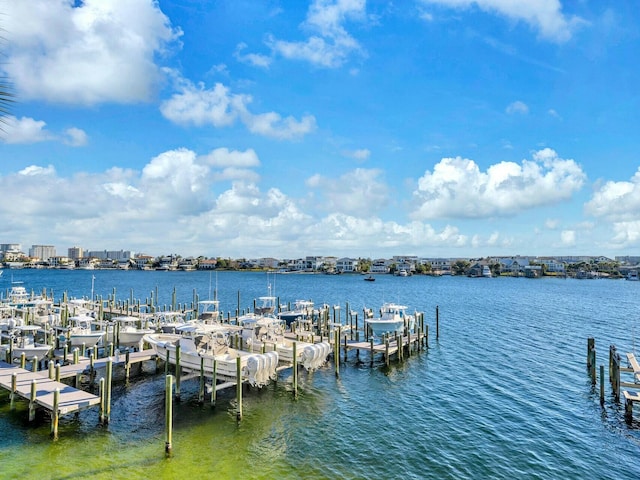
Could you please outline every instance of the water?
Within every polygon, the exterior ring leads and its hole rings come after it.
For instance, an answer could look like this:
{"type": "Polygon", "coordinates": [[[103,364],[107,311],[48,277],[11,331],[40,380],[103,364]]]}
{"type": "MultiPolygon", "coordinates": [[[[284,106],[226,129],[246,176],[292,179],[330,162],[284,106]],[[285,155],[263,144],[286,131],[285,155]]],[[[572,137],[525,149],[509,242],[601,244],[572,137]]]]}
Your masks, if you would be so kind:
{"type": "MultiPolygon", "coordinates": [[[[376,282],[365,282],[359,275],[271,275],[243,272],[176,272],[23,270],[12,272],[30,291],[53,290],[57,300],[65,290],[71,296],[90,296],[93,282],[94,293],[105,298],[115,290],[118,299],[157,297],[159,304],[171,304],[174,286],[178,303],[191,303],[196,289],[200,299],[212,298],[215,287],[224,312],[251,307],[254,299],[271,291],[285,303],[300,299],[335,305],[361,312],[364,307],[377,309],[383,301],[399,302],[424,313],[430,328],[430,349],[386,369],[380,359],[372,368],[364,352],[358,365],[354,351],[335,377],[333,362],[317,372],[300,374],[298,400],[292,398],[290,373],[282,372],[277,384],[245,393],[242,422],[236,422],[233,392],[222,394],[215,409],[197,404],[197,380],[182,383],[182,402],[174,405],[173,458],[164,457],[164,376],[146,374],[114,387],[111,423],[106,427],[99,426],[97,408],[62,418],[58,442],[51,442],[47,417],[28,425],[26,402],[20,401],[17,410],[10,413],[7,392],[0,393],[0,461],[2,478],[77,479],[186,478],[433,479],[471,479],[640,478],[640,412],[637,405],[632,425],[623,422],[624,404],[613,404],[607,379],[605,406],[599,404],[599,386],[592,388],[586,369],[586,338],[595,337],[598,367],[608,362],[608,345],[615,344],[621,352],[633,351],[638,330],[638,283],[617,280],[525,279],[502,278],[488,279],[377,276],[376,282]],[[440,340],[435,339],[435,305],[440,311],[440,340]]],[[[2,292],[10,286],[9,270],[0,281],[2,292]]]]}

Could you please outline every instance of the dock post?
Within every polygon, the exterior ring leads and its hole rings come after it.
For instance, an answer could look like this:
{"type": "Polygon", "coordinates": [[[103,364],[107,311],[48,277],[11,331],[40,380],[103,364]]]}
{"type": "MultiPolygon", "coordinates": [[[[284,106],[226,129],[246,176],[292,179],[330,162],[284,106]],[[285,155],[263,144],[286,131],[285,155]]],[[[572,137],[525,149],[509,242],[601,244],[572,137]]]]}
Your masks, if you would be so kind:
{"type": "Polygon", "coordinates": [[[239,355],[236,360],[236,378],[237,410],[236,417],[239,422],[242,418],[242,380],[241,359],[239,355]]]}
{"type": "Polygon", "coordinates": [[[20,358],[20,367],[23,369],[27,368],[26,367],[26,353],[24,352],[22,352],[20,358]]]}
{"type": "Polygon", "coordinates": [[[618,403],[620,398],[620,356],[616,351],[612,358],[613,363],[612,366],[612,386],[614,397],[615,402],[618,403]]]}
{"type": "Polygon", "coordinates": [[[632,421],[633,405],[633,401],[629,398],[625,397],[625,411],[624,415],[625,419],[626,422],[631,423],[632,421]]]}
{"type": "Polygon", "coordinates": [[[165,376],[169,374],[170,356],[170,351],[168,348],[166,351],[165,370],[165,376]]]}
{"type": "Polygon", "coordinates": [[[90,363],[89,377],[90,381],[90,385],[94,385],[93,384],[95,377],[94,357],[94,353],[92,349],[89,357],[90,363]]]}
{"type": "Polygon", "coordinates": [[[216,361],[214,357],[213,364],[213,374],[212,383],[211,402],[211,406],[214,407],[216,403],[217,389],[216,391],[217,379],[217,359],[216,361]]]}
{"type": "Polygon", "coordinates": [[[176,365],[175,372],[176,376],[175,387],[175,392],[176,400],[180,402],[180,388],[181,378],[180,355],[180,346],[179,341],[176,347],[176,365]]]}
{"type": "Polygon", "coordinates": [[[48,365],[48,373],[49,379],[53,380],[54,378],[54,364],[53,360],[49,360],[48,365]]]}
{"type": "Polygon", "coordinates": [[[200,357],[200,364],[199,385],[199,389],[198,402],[201,406],[204,402],[204,397],[205,383],[204,378],[205,380],[204,373],[204,357],[200,357]]]}
{"type": "Polygon", "coordinates": [[[592,368],[592,351],[595,347],[595,340],[592,336],[587,339],[587,368],[590,372],[592,368]]]}
{"type": "Polygon", "coordinates": [[[297,387],[298,387],[298,377],[297,354],[297,343],[295,340],[293,343],[293,385],[294,399],[297,399],[298,395],[297,387]]]}
{"type": "Polygon", "coordinates": [[[172,401],[173,397],[172,393],[173,387],[173,375],[166,375],[165,386],[165,454],[167,457],[171,455],[172,451],[172,420],[173,414],[172,401]]]}
{"type": "Polygon", "coordinates": [[[424,341],[425,347],[428,351],[429,347],[429,326],[427,323],[425,326],[425,334],[424,341]]]}
{"type": "Polygon", "coordinates": [[[66,363],[67,361],[68,349],[68,345],[66,342],[63,349],[63,363],[66,363]]]}
{"type": "Polygon", "coordinates": [[[602,406],[604,403],[605,398],[604,379],[604,365],[600,365],[600,402],[602,406]]]}
{"type": "Polygon", "coordinates": [[[128,385],[129,382],[131,366],[130,359],[130,350],[127,348],[125,355],[125,381],[128,385]]]}
{"type": "Polygon", "coordinates": [[[32,372],[37,372],[38,370],[38,360],[37,356],[33,356],[32,359],[31,364],[32,362],[32,372]]]}
{"type": "Polygon", "coordinates": [[[334,353],[335,373],[336,377],[339,377],[340,350],[340,332],[339,328],[334,330],[334,353]]]}
{"type": "Polygon", "coordinates": [[[59,414],[60,389],[56,388],[54,392],[53,401],[52,421],[51,426],[51,434],[55,442],[58,438],[59,414]]]}
{"type": "Polygon", "coordinates": [[[439,338],[439,306],[436,306],[436,340],[440,339],[439,338]]]}
{"type": "MultiPolygon", "coordinates": [[[[344,341],[344,362],[346,363],[348,359],[348,344],[347,337],[345,334],[344,341]]],[[[353,329],[351,329],[351,334],[353,334],[353,329]]]]}
{"type": "Polygon", "coordinates": [[[55,380],[56,382],[60,382],[61,371],[60,368],[61,368],[60,363],[56,363],[55,368],[55,380]]]}
{"type": "Polygon", "coordinates": [[[108,356],[110,356],[110,357],[114,355],[114,343],[112,342],[110,342],[108,346],[108,356]]]}
{"type": "Polygon", "coordinates": [[[387,336],[385,339],[385,363],[387,367],[388,367],[390,363],[389,354],[389,341],[387,336]]]}
{"type": "Polygon", "coordinates": [[[110,419],[111,403],[111,393],[112,379],[113,363],[110,357],[107,361],[106,374],[107,375],[106,382],[105,408],[105,423],[109,423],[110,419]]]}
{"type": "Polygon", "coordinates": [[[105,399],[105,381],[104,377],[101,377],[99,381],[99,396],[100,400],[99,407],[99,420],[101,424],[104,424],[105,399]]]}
{"type": "Polygon", "coordinates": [[[373,366],[374,362],[374,341],[372,337],[369,339],[370,345],[370,365],[373,366]]]}
{"type": "Polygon", "coordinates": [[[403,352],[402,337],[397,333],[399,332],[395,332],[395,339],[397,350],[397,356],[399,361],[402,362],[403,360],[403,352]]]}
{"type": "Polygon", "coordinates": [[[610,383],[614,382],[613,381],[613,364],[614,360],[613,359],[616,352],[616,346],[612,344],[609,349],[609,373],[610,383]]]}
{"type": "Polygon", "coordinates": [[[14,410],[15,408],[15,400],[17,396],[17,373],[12,373],[11,382],[10,404],[10,410],[14,410]]]}
{"type": "Polygon", "coordinates": [[[30,422],[35,420],[36,406],[37,384],[34,378],[31,383],[30,399],[29,406],[29,420],[30,422]]]}
{"type": "Polygon", "coordinates": [[[79,349],[77,348],[76,347],[73,351],[73,363],[74,365],[79,363],[79,349]]]}

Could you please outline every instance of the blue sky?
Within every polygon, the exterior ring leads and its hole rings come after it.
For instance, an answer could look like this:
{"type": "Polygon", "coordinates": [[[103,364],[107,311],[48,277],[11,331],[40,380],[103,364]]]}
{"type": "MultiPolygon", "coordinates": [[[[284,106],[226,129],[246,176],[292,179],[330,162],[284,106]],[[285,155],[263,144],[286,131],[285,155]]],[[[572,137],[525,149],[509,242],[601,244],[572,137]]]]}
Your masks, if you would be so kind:
{"type": "Polygon", "coordinates": [[[404,1],[324,0],[309,1],[212,0],[0,0],[2,75],[10,81],[15,98],[0,134],[1,243],[56,245],[59,255],[74,245],[93,250],[129,250],[150,254],[296,258],[304,255],[464,257],[495,255],[640,255],[640,161],[637,155],[640,104],[638,62],[640,13],[633,1],[485,0],[408,0],[404,1]]]}

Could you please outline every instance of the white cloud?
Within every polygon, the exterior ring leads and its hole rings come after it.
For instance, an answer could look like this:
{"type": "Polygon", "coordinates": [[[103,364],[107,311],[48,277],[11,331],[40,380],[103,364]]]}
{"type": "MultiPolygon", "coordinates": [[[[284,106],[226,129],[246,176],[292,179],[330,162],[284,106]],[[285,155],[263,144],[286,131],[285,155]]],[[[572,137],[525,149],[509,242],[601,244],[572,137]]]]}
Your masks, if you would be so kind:
{"type": "Polygon", "coordinates": [[[366,149],[362,149],[350,150],[346,150],[342,152],[344,156],[355,159],[356,160],[363,161],[367,160],[370,156],[371,154],[370,150],[366,149]]]}
{"type": "Polygon", "coordinates": [[[87,145],[88,137],[84,131],[75,127],[68,128],[61,135],[57,135],[46,128],[46,122],[28,117],[23,117],[19,118],[9,115],[3,119],[2,130],[0,130],[0,141],[7,144],[30,144],[48,141],[60,141],[67,145],[75,147],[87,145]]]}
{"type": "Polygon", "coordinates": [[[560,235],[561,242],[563,246],[575,246],[576,242],[576,232],[573,230],[563,230],[560,235]]]}
{"type": "Polygon", "coordinates": [[[521,114],[525,115],[528,114],[529,110],[528,106],[523,102],[521,101],[515,101],[510,104],[505,109],[506,113],[511,115],[516,114],[521,114]]]}
{"type": "Polygon", "coordinates": [[[232,94],[229,89],[219,82],[211,89],[206,89],[202,83],[197,86],[185,79],[178,78],[178,91],[168,100],[163,102],[160,108],[164,117],[176,123],[184,125],[192,124],[198,126],[211,125],[215,127],[224,127],[231,126],[239,118],[249,131],[263,136],[282,140],[299,138],[314,130],[316,126],[315,118],[311,115],[304,115],[300,121],[291,116],[283,118],[276,112],[254,114],[249,111],[248,106],[252,100],[251,96],[242,94],[232,94]]]}
{"type": "Polygon", "coordinates": [[[386,184],[379,180],[383,172],[377,169],[366,169],[358,168],[337,178],[330,178],[317,174],[307,180],[306,185],[315,191],[322,200],[319,203],[325,211],[368,216],[374,215],[376,211],[387,205],[389,201],[389,192],[386,184]]]}
{"type": "Polygon", "coordinates": [[[268,56],[259,54],[251,53],[245,54],[241,53],[248,47],[245,43],[238,44],[234,53],[235,58],[240,62],[259,67],[266,68],[270,66],[272,59],[268,56]]]}
{"type": "Polygon", "coordinates": [[[77,147],[86,145],[88,142],[88,138],[87,134],[83,130],[73,127],[66,130],[63,138],[63,142],[67,145],[77,147]]]}
{"type": "Polygon", "coordinates": [[[350,20],[361,20],[365,18],[366,0],[316,0],[310,5],[307,16],[302,28],[315,33],[304,41],[292,42],[277,39],[268,35],[266,43],[271,49],[274,54],[278,54],[288,59],[303,60],[322,67],[333,68],[343,65],[351,54],[355,52],[363,53],[360,44],[344,29],[344,24],[350,20]]]}
{"type": "Polygon", "coordinates": [[[455,8],[465,9],[476,7],[484,11],[504,16],[512,20],[524,22],[538,30],[541,37],[554,42],[563,42],[569,40],[577,28],[586,22],[578,16],[568,17],[562,13],[562,6],[559,0],[434,0],[422,0],[423,3],[455,8]]]}
{"type": "Polygon", "coordinates": [[[629,181],[609,181],[600,186],[593,194],[591,198],[585,205],[585,212],[592,216],[615,222],[627,222],[640,220],[640,167],[629,181]]]}
{"type": "Polygon", "coordinates": [[[10,33],[11,42],[7,42],[6,52],[7,58],[3,66],[24,99],[41,99],[53,102],[89,105],[105,102],[129,103],[150,99],[162,75],[154,61],[155,55],[163,52],[167,45],[179,38],[181,31],[172,28],[168,19],[161,11],[157,2],[150,0],[86,0],[82,2],[39,0],[3,2],[3,29],[10,33]]]}
{"type": "Polygon", "coordinates": [[[3,128],[4,132],[0,133],[0,138],[4,143],[11,144],[29,144],[52,140],[56,137],[46,129],[46,122],[27,117],[18,118],[13,116],[6,116],[4,122],[3,128]]]}
{"type": "Polygon", "coordinates": [[[200,157],[201,161],[209,165],[216,167],[240,167],[244,168],[251,167],[256,167],[260,165],[260,162],[256,153],[253,149],[248,149],[244,152],[233,150],[231,151],[227,148],[224,147],[215,149],[209,153],[200,157]]]}
{"type": "Polygon", "coordinates": [[[523,160],[520,165],[513,162],[502,162],[490,166],[484,173],[473,160],[459,158],[444,158],[434,167],[433,172],[428,171],[418,180],[418,188],[413,193],[417,206],[411,217],[417,219],[442,218],[478,218],[513,215],[522,211],[545,205],[552,205],[569,199],[571,195],[582,187],[586,177],[580,166],[573,160],[566,160],[558,157],[555,151],[548,148],[534,153],[533,160],[523,160]]]}

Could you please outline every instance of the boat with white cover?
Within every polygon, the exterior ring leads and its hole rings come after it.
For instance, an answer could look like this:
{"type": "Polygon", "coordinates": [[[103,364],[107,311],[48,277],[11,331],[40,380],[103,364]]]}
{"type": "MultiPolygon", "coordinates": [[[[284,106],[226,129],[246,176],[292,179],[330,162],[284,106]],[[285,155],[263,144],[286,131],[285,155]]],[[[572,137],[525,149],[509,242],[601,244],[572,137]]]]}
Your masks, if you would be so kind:
{"type": "Polygon", "coordinates": [[[369,318],[364,320],[371,330],[374,336],[380,337],[385,334],[392,334],[396,333],[403,334],[406,327],[410,330],[414,328],[415,324],[415,316],[407,313],[407,306],[391,303],[384,303],[381,309],[379,317],[369,318]]]}
{"type": "Polygon", "coordinates": [[[176,347],[180,345],[180,366],[185,369],[197,372],[201,370],[201,361],[205,377],[213,378],[215,364],[216,380],[236,382],[242,382],[246,381],[252,385],[260,387],[267,384],[277,376],[276,370],[279,360],[278,352],[256,353],[230,348],[229,343],[229,335],[220,330],[206,334],[196,334],[192,336],[176,334],[163,334],[159,333],[144,335],[144,340],[160,358],[167,359],[171,365],[176,365],[176,347]],[[239,380],[237,373],[237,363],[240,358],[241,376],[239,380]]]}
{"type": "Polygon", "coordinates": [[[26,359],[30,361],[35,357],[41,359],[47,356],[53,347],[44,343],[39,343],[35,341],[36,334],[43,331],[41,327],[33,325],[17,325],[13,330],[9,336],[9,343],[0,345],[0,359],[6,358],[7,351],[11,351],[11,361],[19,359],[24,352],[26,359]]]}

